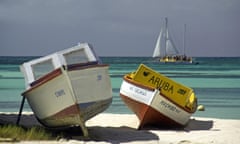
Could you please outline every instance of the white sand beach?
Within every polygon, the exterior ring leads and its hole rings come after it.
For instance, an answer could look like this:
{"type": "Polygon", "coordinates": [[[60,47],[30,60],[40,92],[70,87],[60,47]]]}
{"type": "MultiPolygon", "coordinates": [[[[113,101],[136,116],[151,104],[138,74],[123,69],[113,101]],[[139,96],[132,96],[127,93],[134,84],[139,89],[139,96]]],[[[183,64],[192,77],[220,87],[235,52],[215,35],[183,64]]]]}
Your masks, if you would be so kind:
{"type": "MultiPolygon", "coordinates": [[[[185,128],[179,129],[165,129],[150,127],[140,130],[136,129],[138,125],[138,120],[136,116],[132,114],[112,114],[102,113],[93,118],[89,120],[86,124],[89,130],[89,134],[90,136],[89,140],[85,140],[81,139],[81,134],[75,134],[68,140],[63,139],[58,141],[24,141],[18,142],[22,144],[37,143],[47,144],[51,143],[60,144],[75,144],[104,143],[129,143],[158,144],[158,143],[163,144],[240,144],[240,120],[221,119],[209,118],[205,118],[193,117],[185,128]]],[[[28,113],[24,112],[21,118],[20,124],[25,126],[29,126],[40,125],[35,118],[32,113],[28,113]]],[[[15,123],[17,119],[17,113],[0,113],[0,123],[3,124],[11,123],[15,123]]]]}

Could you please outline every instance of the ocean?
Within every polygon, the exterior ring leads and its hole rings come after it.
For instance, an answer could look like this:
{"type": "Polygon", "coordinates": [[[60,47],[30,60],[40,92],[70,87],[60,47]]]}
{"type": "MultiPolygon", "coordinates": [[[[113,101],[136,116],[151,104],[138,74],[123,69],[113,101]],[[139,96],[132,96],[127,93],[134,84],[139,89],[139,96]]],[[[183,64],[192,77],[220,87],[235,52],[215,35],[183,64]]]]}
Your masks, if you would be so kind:
{"type": "MultiPolygon", "coordinates": [[[[119,93],[123,75],[136,70],[139,64],[143,63],[157,71],[171,78],[176,81],[181,83],[194,89],[195,92],[198,99],[198,103],[205,106],[205,111],[198,111],[192,116],[203,117],[221,118],[228,119],[240,119],[240,57],[206,57],[208,58],[201,57],[193,59],[199,64],[162,64],[152,61],[152,58],[148,57],[101,57],[103,63],[110,64],[109,70],[113,93],[113,101],[110,107],[104,113],[108,113],[131,114],[132,113],[125,105],[120,98],[119,93]]],[[[23,76],[18,67],[24,62],[35,58],[37,57],[6,57],[2,56],[0,59],[0,112],[18,112],[19,110],[22,98],[21,94],[25,88],[25,84],[23,76]]],[[[31,109],[26,101],[23,111],[31,111],[31,109]]]]}

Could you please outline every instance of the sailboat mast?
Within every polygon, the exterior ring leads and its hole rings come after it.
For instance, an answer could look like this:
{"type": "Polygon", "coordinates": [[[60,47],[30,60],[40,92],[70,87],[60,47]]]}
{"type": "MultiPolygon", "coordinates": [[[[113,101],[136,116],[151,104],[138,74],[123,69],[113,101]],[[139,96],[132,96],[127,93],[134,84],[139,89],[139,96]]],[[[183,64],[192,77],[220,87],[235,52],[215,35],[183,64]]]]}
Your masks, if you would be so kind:
{"type": "Polygon", "coordinates": [[[168,26],[168,20],[166,16],[165,19],[165,30],[164,43],[164,47],[165,45],[164,50],[164,56],[167,55],[167,40],[169,39],[168,26]]]}
{"type": "Polygon", "coordinates": [[[185,55],[186,41],[186,24],[184,24],[184,28],[183,39],[183,45],[184,55],[185,55]]]}
{"type": "Polygon", "coordinates": [[[168,20],[166,16],[165,19],[165,29],[166,39],[169,39],[168,26],[168,20]]]}

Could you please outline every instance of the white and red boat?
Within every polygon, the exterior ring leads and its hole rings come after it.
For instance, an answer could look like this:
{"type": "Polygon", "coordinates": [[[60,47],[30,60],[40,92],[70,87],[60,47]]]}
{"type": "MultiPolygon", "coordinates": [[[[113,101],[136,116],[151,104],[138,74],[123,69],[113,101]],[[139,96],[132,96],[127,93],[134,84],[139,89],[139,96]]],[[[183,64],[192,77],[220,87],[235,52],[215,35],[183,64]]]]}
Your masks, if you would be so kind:
{"type": "Polygon", "coordinates": [[[26,90],[21,95],[26,98],[33,112],[40,123],[47,127],[56,128],[76,126],[80,126],[85,137],[88,133],[85,123],[87,120],[102,112],[108,108],[112,101],[112,90],[110,78],[108,71],[109,66],[105,64],[102,64],[98,57],[88,43],[82,43],[78,45],[31,61],[25,63],[20,67],[24,75],[26,84],[26,90]]]}
{"type": "Polygon", "coordinates": [[[170,79],[142,64],[141,64],[136,72],[131,73],[127,74],[123,77],[123,81],[120,90],[120,95],[122,99],[129,108],[136,114],[140,121],[139,126],[140,129],[146,125],[154,125],[164,127],[177,127],[186,125],[190,118],[192,114],[196,111],[197,103],[197,99],[192,89],[176,82],[170,79]]]}

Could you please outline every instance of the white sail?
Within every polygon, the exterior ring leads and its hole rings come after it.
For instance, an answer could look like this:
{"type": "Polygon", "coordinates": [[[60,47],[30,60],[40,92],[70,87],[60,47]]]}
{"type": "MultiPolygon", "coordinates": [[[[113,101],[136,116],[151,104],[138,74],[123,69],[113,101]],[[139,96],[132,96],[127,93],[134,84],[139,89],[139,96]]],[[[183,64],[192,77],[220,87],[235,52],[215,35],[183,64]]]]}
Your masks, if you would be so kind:
{"type": "Polygon", "coordinates": [[[179,53],[174,44],[172,40],[171,39],[167,39],[166,42],[166,55],[175,55],[179,54],[179,53]]]}
{"type": "Polygon", "coordinates": [[[167,18],[165,18],[165,26],[161,28],[160,33],[157,40],[154,51],[152,57],[158,57],[170,55],[175,55],[179,54],[179,53],[169,33],[168,26],[167,18]]]}
{"type": "Polygon", "coordinates": [[[166,29],[165,33],[166,31],[166,36],[165,41],[166,39],[166,46],[165,44],[166,48],[165,46],[166,54],[167,55],[177,55],[178,53],[178,52],[177,48],[176,48],[174,43],[170,35],[168,28],[168,22],[167,18],[165,18],[166,26],[165,24],[166,29]]]}
{"type": "Polygon", "coordinates": [[[161,41],[163,30],[161,29],[156,43],[154,51],[152,57],[156,58],[154,57],[160,57],[160,51],[161,45],[161,41]]]}
{"type": "Polygon", "coordinates": [[[173,46],[173,45],[170,40],[167,40],[166,43],[166,55],[174,55],[175,53],[173,46]]]}
{"type": "MultiPolygon", "coordinates": [[[[163,27],[161,28],[160,33],[157,40],[154,51],[152,57],[155,58],[159,58],[159,61],[162,62],[187,62],[192,63],[192,58],[185,55],[185,34],[184,36],[184,40],[183,44],[184,50],[184,55],[181,55],[178,50],[174,43],[174,42],[168,29],[168,21],[166,17],[165,19],[165,23],[163,27]]],[[[186,29],[184,32],[185,33],[186,29]]]]}

